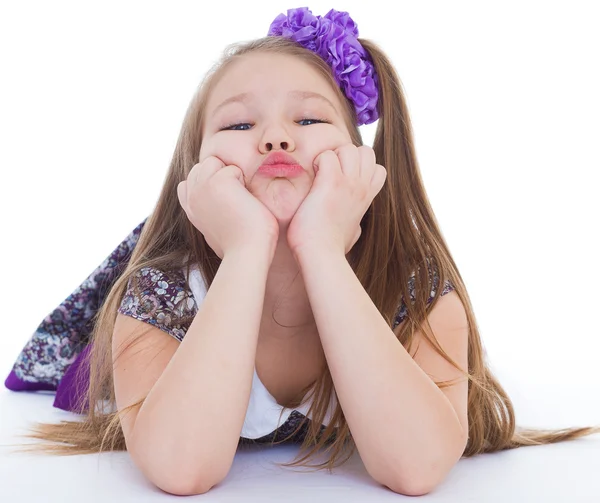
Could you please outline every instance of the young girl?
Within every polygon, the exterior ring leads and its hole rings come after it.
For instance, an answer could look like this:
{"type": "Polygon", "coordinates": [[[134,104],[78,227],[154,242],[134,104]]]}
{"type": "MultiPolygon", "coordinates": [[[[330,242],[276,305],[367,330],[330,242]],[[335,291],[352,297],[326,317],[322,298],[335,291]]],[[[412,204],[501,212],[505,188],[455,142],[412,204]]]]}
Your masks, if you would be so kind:
{"type": "Polygon", "coordinates": [[[157,207],[88,279],[40,326],[7,379],[9,389],[57,389],[57,406],[83,414],[85,420],[38,425],[30,437],[54,442],[33,447],[64,455],[126,449],[145,476],[163,490],[176,494],[203,494],[226,477],[240,443],[302,442],[307,453],[289,466],[302,464],[327,445],[332,455],[317,468],[332,468],[345,448],[357,448],[371,477],[399,494],[423,495],[439,484],[462,456],[571,439],[597,432],[600,428],[575,428],[557,431],[516,430],[512,403],[487,366],[469,296],[427,200],[414,151],[410,121],[400,82],[388,58],[375,43],[358,37],[357,27],[347,13],[332,10],[321,18],[302,7],[276,17],[265,38],[230,47],[205,80],[190,104],[157,207]],[[379,120],[373,148],[363,145],[358,126],[379,120]],[[54,362],[42,361],[41,353],[55,355],[54,362]]]}

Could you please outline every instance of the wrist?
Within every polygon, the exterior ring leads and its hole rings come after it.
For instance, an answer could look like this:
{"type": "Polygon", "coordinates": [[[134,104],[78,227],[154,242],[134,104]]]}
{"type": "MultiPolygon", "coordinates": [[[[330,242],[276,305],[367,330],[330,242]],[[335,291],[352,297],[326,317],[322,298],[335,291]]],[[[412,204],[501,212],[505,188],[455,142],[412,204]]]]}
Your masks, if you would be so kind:
{"type": "Polygon", "coordinates": [[[268,269],[273,259],[275,250],[275,246],[268,242],[265,243],[249,244],[243,247],[230,249],[224,253],[223,261],[234,262],[245,262],[254,266],[258,266],[265,265],[268,269]]]}
{"type": "Polygon", "coordinates": [[[334,258],[345,257],[343,251],[333,249],[329,247],[318,245],[304,245],[293,249],[292,253],[298,264],[301,264],[314,259],[319,260],[327,260],[329,257],[334,258]]]}

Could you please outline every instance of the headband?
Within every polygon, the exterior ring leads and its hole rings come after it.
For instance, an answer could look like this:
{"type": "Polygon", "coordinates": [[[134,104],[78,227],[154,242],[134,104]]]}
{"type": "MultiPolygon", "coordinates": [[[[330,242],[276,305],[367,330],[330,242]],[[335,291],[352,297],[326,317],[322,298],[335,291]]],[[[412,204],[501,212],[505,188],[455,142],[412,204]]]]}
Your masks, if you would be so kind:
{"type": "Polygon", "coordinates": [[[347,12],[342,12],[332,9],[324,16],[314,16],[308,7],[288,9],[287,14],[279,14],[271,24],[267,36],[280,36],[291,39],[320,56],[332,69],[336,81],[348,99],[353,102],[357,117],[358,125],[369,124],[377,120],[379,116],[377,109],[378,95],[377,76],[373,65],[367,52],[358,40],[358,28],[347,12]]]}

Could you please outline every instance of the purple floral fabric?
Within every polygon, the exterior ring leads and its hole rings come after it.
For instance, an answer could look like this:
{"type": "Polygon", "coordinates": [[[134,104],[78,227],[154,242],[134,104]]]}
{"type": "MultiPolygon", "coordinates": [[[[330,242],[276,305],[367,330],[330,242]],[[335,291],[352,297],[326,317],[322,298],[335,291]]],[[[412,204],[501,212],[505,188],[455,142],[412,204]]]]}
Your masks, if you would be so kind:
{"type": "Polygon", "coordinates": [[[186,316],[192,316],[197,312],[198,307],[192,293],[187,284],[183,271],[172,272],[168,275],[160,270],[143,267],[135,277],[141,296],[137,295],[133,289],[132,279],[130,279],[120,307],[118,312],[132,317],[155,326],[172,336],[181,342],[186,333],[190,323],[181,323],[180,320],[186,316]]]}
{"type": "MultiPolygon", "coordinates": [[[[401,305],[397,313],[392,326],[393,330],[407,317],[407,309],[405,299],[402,299],[401,305]]],[[[427,304],[431,303],[439,286],[439,277],[436,270],[434,269],[432,284],[432,288],[427,304]]],[[[415,293],[415,278],[414,273],[409,279],[409,291],[412,305],[416,300],[415,293]]],[[[444,283],[444,287],[440,295],[440,297],[454,290],[454,286],[450,280],[446,280],[444,283]]],[[[430,280],[431,278],[431,272],[430,274],[430,280]]]]}
{"type": "Polygon", "coordinates": [[[15,391],[28,391],[45,390],[58,391],[54,406],[68,410],[74,398],[68,395],[73,392],[70,385],[74,368],[69,371],[87,345],[93,326],[92,318],[97,312],[114,282],[124,270],[130,258],[146,220],[143,220],[116,248],[63,302],[44,318],[19,355],[5,383],[6,388],[15,391]],[[70,378],[63,382],[65,375],[70,378]]]}

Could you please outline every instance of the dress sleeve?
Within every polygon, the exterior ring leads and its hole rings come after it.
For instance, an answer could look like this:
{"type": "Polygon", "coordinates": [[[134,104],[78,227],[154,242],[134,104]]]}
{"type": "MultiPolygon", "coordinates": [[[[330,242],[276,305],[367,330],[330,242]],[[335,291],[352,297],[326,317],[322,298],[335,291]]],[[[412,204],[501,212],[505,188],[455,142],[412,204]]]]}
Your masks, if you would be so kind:
{"type": "Polygon", "coordinates": [[[150,324],[162,330],[181,342],[187,331],[198,308],[196,301],[183,273],[171,272],[167,273],[156,268],[144,267],[130,278],[118,312],[150,324]]]}
{"type": "MultiPolygon", "coordinates": [[[[403,299],[395,317],[392,329],[394,329],[407,317],[407,310],[404,298],[403,299]]],[[[428,305],[432,302],[439,284],[439,277],[436,270],[434,271],[433,284],[427,303],[428,305]]],[[[411,303],[415,303],[415,276],[413,272],[409,280],[409,291],[411,299],[411,303]]],[[[440,294],[440,297],[454,290],[454,285],[448,278],[444,283],[443,289],[440,294]]]]}

